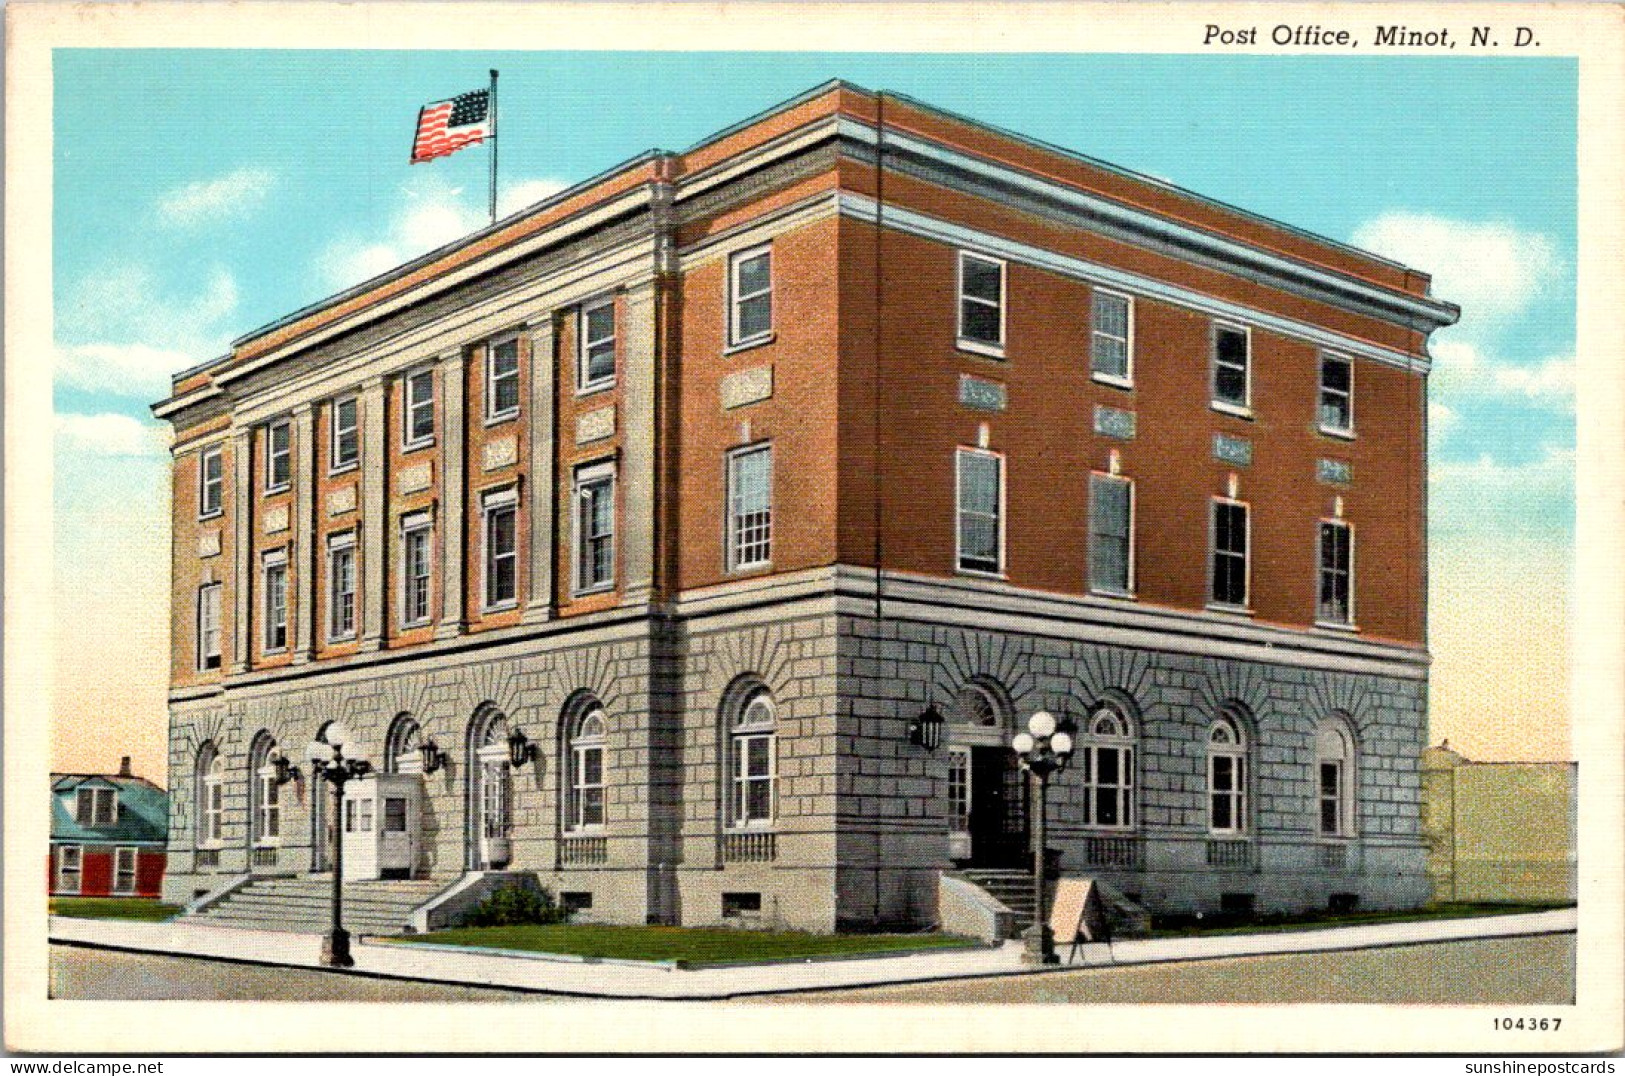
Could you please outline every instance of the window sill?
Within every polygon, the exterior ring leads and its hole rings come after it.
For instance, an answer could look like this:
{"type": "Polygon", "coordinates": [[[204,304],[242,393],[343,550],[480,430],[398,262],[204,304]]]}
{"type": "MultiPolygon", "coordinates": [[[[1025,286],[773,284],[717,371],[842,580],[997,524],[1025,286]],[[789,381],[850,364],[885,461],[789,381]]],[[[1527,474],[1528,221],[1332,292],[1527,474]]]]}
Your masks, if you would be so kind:
{"type": "Polygon", "coordinates": [[[423,619],[410,622],[403,623],[398,626],[398,630],[402,632],[422,630],[431,626],[433,622],[431,619],[423,619]]]}
{"type": "Polygon", "coordinates": [[[1329,630],[1343,633],[1356,634],[1361,630],[1354,622],[1345,622],[1325,621],[1317,619],[1313,625],[1318,629],[1329,630]]]}
{"type": "Polygon", "coordinates": [[[776,339],[776,332],[770,332],[732,343],[723,348],[722,355],[727,356],[773,343],[776,339]]]}
{"type": "Polygon", "coordinates": [[[1209,829],[1207,836],[1208,840],[1242,841],[1251,843],[1255,838],[1250,832],[1242,831],[1222,831],[1209,829]]]}
{"type": "Polygon", "coordinates": [[[210,511],[202,513],[197,516],[197,520],[200,522],[217,519],[223,516],[223,508],[218,508],[210,511]]]}
{"type": "Polygon", "coordinates": [[[335,466],[330,467],[328,471],[328,476],[336,476],[356,471],[359,467],[359,459],[335,466]]]}
{"type": "Polygon", "coordinates": [[[325,641],[329,646],[353,643],[357,640],[356,633],[352,632],[347,634],[336,636],[330,636],[325,641]]]}
{"type": "Polygon", "coordinates": [[[1234,616],[1251,618],[1256,615],[1255,611],[1250,607],[1242,605],[1233,605],[1221,603],[1210,602],[1205,605],[1206,611],[1234,616]]]}
{"type": "Polygon", "coordinates": [[[432,436],[427,438],[403,443],[400,447],[401,454],[408,454],[430,448],[434,447],[436,439],[432,436]]]}
{"type": "Polygon", "coordinates": [[[603,824],[590,824],[576,827],[568,827],[562,831],[562,836],[567,839],[574,837],[591,837],[604,836],[607,831],[607,826],[603,824]]]}
{"type": "Polygon", "coordinates": [[[264,488],[263,493],[265,496],[269,496],[288,492],[291,486],[290,482],[285,482],[275,485],[269,485],[264,488]]]}
{"type": "Polygon", "coordinates": [[[1092,372],[1090,377],[1094,382],[1111,387],[1132,392],[1135,386],[1131,378],[1124,378],[1104,373],[1092,372]]]}
{"type": "Polygon", "coordinates": [[[1090,589],[1089,596],[1117,601],[1137,602],[1137,595],[1132,591],[1120,591],[1112,589],[1090,589]]]}
{"type": "Polygon", "coordinates": [[[263,649],[260,655],[262,659],[283,656],[287,655],[288,648],[285,644],[281,646],[263,649]]]}
{"type": "Polygon", "coordinates": [[[1213,411],[1250,421],[1256,419],[1251,406],[1240,405],[1218,400],[1210,401],[1210,407],[1213,411]]]}
{"type": "Polygon", "coordinates": [[[772,561],[763,561],[734,565],[728,568],[728,574],[742,577],[763,574],[772,570],[772,561]]]}
{"type": "Polygon", "coordinates": [[[578,589],[572,591],[572,598],[583,598],[595,596],[613,592],[615,588],[613,581],[605,584],[596,585],[590,588],[578,589]]]}
{"type": "Polygon", "coordinates": [[[956,348],[961,351],[1002,361],[1006,358],[1004,346],[1000,344],[991,344],[961,337],[956,340],[956,348]]]}
{"type": "Polygon", "coordinates": [[[1345,441],[1354,441],[1356,437],[1355,431],[1351,428],[1345,429],[1321,425],[1317,427],[1318,432],[1322,435],[1345,441]]]}
{"type": "Polygon", "coordinates": [[[767,833],[776,832],[776,824],[774,820],[753,820],[742,823],[738,822],[729,823],[724,833],[730,834],[753,833],[767,833]]]}
{"type": "MultiPolygon", "coordinates": [[[[518,608],[519,601],[515,598],[488,605],[481,606],[481,614],[491,614],[511,611],[518,608]]],[[[419,627],[425,626],[428,622],[423,622],[419,627]]]]}
{"type": "Polygon", "coordinates": [[[1004,581],[1008,580],[1007,574],[1001,571],[984,570],[960,566],[956,568],[956,574],[977,578],[1004,581]]]}
{"type": "Polygon", "coordinates": [[[520,413],[518,408],[493,415],[485,415],[482,425],[487,428],[497,426],[516,420],[520,413]]]}
{"type": "Polygon", "coordinates": [[[618,382],[617,378],[613,377],[596,382],[592,382],[577,388],[574,394],[576,398],[580,399],[609,391],[617,387],[618,382]]]}

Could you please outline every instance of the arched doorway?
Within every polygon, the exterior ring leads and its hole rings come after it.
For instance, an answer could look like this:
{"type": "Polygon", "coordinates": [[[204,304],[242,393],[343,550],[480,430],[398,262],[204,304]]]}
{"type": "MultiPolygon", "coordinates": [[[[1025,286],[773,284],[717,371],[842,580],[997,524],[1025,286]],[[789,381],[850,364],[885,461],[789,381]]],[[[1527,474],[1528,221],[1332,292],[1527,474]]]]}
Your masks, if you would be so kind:
{"type": "Polygon", "coordinates": [[[493,706],[478,709],[469,727],[467,766],[467,863],[470,870],[501,869],[511,861],[512,805],[512,784],[507,741],[508,728],[505,716],[493,706]]]}
{"type": "Polygon", "coordinates": [[[961,866],[976,868],[1010,867],[1022,865],[1029,857],[1026,802],[1028,789],[1014,752],[1010,748],[1011,708],[1001,688],[978,680],[962,686],[948,714],[949,857],[961,866]]]}

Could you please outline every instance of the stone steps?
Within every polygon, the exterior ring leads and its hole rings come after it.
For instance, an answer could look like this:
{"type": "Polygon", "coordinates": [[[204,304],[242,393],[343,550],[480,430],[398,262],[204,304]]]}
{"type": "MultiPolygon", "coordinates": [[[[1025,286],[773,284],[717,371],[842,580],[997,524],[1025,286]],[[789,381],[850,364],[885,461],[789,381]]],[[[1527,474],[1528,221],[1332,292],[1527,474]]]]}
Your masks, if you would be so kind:
{"type": "MultiPolygon", "coordinates": [[[[263,878],[254,880],[215,905],[189,919],[196,923],[226,927],[319,934],[331,928],[332,877],[307,876],[295,878],[263,878]]],[[[350,882],[343,886],[342,922],[345,928],[353,933],[398,934],[409,928],[413,911],[451,883],[452,879],[430,880],[350,882]]]]}

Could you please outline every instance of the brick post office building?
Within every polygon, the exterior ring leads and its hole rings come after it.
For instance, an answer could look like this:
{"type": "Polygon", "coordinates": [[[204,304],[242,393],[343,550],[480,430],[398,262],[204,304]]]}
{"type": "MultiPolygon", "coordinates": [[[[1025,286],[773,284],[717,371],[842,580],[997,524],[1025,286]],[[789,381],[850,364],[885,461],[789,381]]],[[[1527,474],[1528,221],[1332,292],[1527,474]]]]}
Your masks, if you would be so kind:
{"type": "Polygon", "coordinates": [[[1078,755],[1053,786],[1050,834],[1063,871],[1099,875],[1154,909],[1414,904],[1426,898],[1417,759],[1425,741],[1426,339],[1458,311],[1429,295],[1428,275],[1164,184],[892,95],[832,82],[679,152],[649,152],[449,246],[242,337],[227,355],[181,374],[156,412],[175,427],[170,890],[186,898],[240,876],[325,870],[329,818],[306,773],[279,785],[276,752],[297,759],[334,719],[383,776],[357,785],[343,826],[371,876],[453,881],[473,871],[524,871],[602,921],[708,924],[736,917],[818,931],[935,922],[941,872],[1021,864],[1028,855],[1029,803],[1008,739],[1040,707],[1077,725],[1078,755]],[[940,746],[913,743],[908,730],[929,707],[947,716],[940,746]]]}

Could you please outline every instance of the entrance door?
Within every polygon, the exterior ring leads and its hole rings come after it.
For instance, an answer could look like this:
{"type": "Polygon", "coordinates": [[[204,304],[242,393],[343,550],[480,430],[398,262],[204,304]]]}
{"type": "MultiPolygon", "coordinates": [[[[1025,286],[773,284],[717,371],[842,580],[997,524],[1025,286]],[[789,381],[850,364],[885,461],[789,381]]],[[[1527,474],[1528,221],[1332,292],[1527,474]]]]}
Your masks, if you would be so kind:
{"type": "Polygon", "coordinates": [[[416,875],[420,853],[422,778],[417,774],[392,774],[379,777],[379,841],[378,856],[380,876],[384,878],[409,878],[416,875]]]}
{"type": "Polygon", "coordinates": [[[510,771],[505,743],[480,748],[477,753],[479,784],[476,801],[478,806],[478,870],[505,867],[511,861],[511,802],[510,771]]]}
{"type": "Polygon", "coordinates": [[[970,751],[970,774],[969,804],[970,864],[977,867],[1006,867],[1023,865],[1028,858],[1026,814],[1025,775],[1020,769],[1014,752],[1005,747],[971,747],[970,751]]]}
{"type": "Polygon", "coordinates": [[[971,807],[972,797],[972,774],[971,747],[949,747],[948,759],[949,839],[949,858],[956,863],[966,863],[972,859],[971,807]]]}

